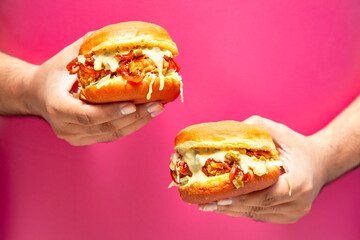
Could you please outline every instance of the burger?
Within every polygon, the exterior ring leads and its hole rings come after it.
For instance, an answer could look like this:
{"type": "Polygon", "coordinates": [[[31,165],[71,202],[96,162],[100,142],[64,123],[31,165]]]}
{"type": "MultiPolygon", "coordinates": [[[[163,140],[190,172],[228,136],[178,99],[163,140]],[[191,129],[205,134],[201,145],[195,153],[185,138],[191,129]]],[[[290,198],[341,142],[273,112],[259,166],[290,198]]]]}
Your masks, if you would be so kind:
{"type": "Polygon", "coordinates": [[[130,101],[136,104],[144,103],[152,101],[158,101],[162,103],[166,103],[175,100],[182,92],[183,83],[179,74],[180,66],[174,59],[178,52],[177,46],[172,40],[166,30],[159,26],[154,24],[143,22],[134,21],[132,22],[126,22],[110,25],[94,32],[84,41],[79,50],[78,57],[72,60],[66,67],[70,74],[77,74],[78,80],[80,99],[90,103],[106,103],[113,102],[130,101]]]}
{"type": "Polygon", "coordinates": [[[170,171],[172,182],[169,187],[173,186],[177,186],[181,197],[184,201],[193,204],[202,204],[220,200],[264,189],[276,183],[281,172],[282,163],[279,159],[275,145],[270,135],[264,127],[257,125],[247,124],[235,121],[219,121],[221,122],[203,123],[190,126],[180,131],[175,139],[175,153],[171,156],[170,171]]]}

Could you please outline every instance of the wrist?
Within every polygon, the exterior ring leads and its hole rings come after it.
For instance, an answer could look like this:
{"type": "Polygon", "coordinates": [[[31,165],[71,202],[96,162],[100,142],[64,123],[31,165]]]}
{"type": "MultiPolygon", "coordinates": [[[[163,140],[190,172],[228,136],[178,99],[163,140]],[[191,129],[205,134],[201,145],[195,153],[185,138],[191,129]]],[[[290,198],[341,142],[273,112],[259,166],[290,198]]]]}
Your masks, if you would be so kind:
{"type": "Polygon", "coordinates": [[[23,104],[23,110],[26,115],[41,116],[41,115],[38,109],[39,103],[38,97],[39,87],[39,83],[38,85],[39,77],[38,71],[40,67],[41,66],[29,64],[26,75],[24,78],[24,85],[23,87],[24,91],[21,100],[23,104]]]}
{"type": "Polygon", "coordinates": [[[330,180],[329,173],[330,171],[332,159],[337,154],[334,154],[329,140],[332,138],[330,133],[327,131],[322,130],[308,137],[311,143],[314,148],[315,156],[317,163],[317,172],[319,176],[320,183],[322,187],[331,181],[330,180]]]}

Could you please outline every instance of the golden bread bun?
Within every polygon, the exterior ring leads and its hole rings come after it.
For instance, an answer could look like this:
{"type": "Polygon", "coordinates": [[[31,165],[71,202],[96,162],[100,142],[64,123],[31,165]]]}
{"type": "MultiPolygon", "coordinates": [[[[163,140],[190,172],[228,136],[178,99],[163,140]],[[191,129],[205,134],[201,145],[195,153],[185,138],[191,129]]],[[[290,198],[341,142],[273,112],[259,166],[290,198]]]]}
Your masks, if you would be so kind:
{"type": "Polygon", "coordinates": [[[139,104],[154,101],[158,101],[162,103],[170,102],[176,99],[180,93],[180,89],[181,83],[177,80],[170,77],[165,77],[164,89],[160,91],[159,89],[160,85],[160,81],[158,77],[157,77],[152,86],[152,91],[150,99],[145,98],[148,94],[151,80],[149,79],[144,79],[139,83],[133,83],[129,81],[126,84],[125,81],[109,81],[109,83],[100,87],[96,85],[91,85],[85,88],[81,91],[80,98],[86,102],[95,103],[104,103],[125,101],[129,101],[135,104],[139,104]]]}
{"type": "Polygon", "coordinates": [[[193,204],[202,204],[221,200],[237,196],[264,189],[272,185],[277,182],[280,175],[280,167],[276,166],[267,167],[268,174],[260,176],[253,175],[254,178],[250,181],[244,183],[244,186],[236,189],[229,179],[229,173],[224,174],[207,181],[203,182],[195,182],[192,184],[187,184],[183,186],[179,186],[178,190],[182,199],[186,202],[193,204]]]}
{"type": "MultiPolygon", "coordinates": [[[[184,154],[189,151],[200,151],[202,149],[209,149],[213,151],[242,151],[243,153],[248,151],[253,152],[258,152],[262,157],[262,154],[268,155],[267,161],[276,161],[279,165],[278,156],[278,152],[270,135],[264,127],[235,121],[219,121],[221,122],[203,123],[190,126],[180,131],[175,139],[175,147],[180,155],[184,154]]],[[[249,169],[250,178],[243,182],[243,186],[236,188],[231,181],[229,172],[213,177],[205,177],[196,179],[178,187],[181,198],[185,201],[192,204],[200,204],[207,203],[237,196],[264,189],[276,183],[281,173],[281,167],[271,164],[266,163],[266,170],[262,176],[254,174],[253,169],[249,169]]],[[[195,163],[194,165],[198,166],[199,162],[194,159],[195,163]]],[[[255,161],[264,161],[260,158],[255,161]]]]}
{"type": "Polygon", "coordinates": [[[157,47],[168,50],[175,56],[178,55],[178,50],[176,44],[172,40],[166,30],[157,25],[149,23],[137,21],[133,21],[131,22],[125,22],[109,25],[92,33],[84,42],[81,46],[79,51],[79,55],[83,55],[105,51],[115,51],[119,49],[132,49],[140,47],[146,47],[148,48],[157,47]]]}
{"type": "Polygon", "coordinates": [[[257,125],[253,125],[235,121],[221,121],[219,122],[203,123],[190,126],[180,131],[176,137],[175,142],[175,148],[211,148],[230,149],[239,148],[269,151],[276,150],[275,146],[270,135],[264,127],[257,125]]]}

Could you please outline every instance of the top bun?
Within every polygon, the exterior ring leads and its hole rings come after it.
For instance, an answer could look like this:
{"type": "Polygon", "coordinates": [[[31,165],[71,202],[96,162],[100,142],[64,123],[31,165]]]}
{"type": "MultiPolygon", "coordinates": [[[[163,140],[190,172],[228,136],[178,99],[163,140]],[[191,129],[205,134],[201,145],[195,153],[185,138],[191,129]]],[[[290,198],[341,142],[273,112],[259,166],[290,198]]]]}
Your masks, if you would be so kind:
{"type": "Polygon", "coordinates": [[[92,33],[84,42],[81,46],[79,51],[79,55],[82,55],[106,51],[121,49],[128,50],[136,48],[147,47],[147,48],[158,47],[161,49],[169,50],[174,56],[178,55],[178,50],[176,44],[172,40],[166,30],[157,25],[149,23],[137,21],[133,21],[131,22],[125,22],[109,25],[92,33]]]}
{"type": "Polygon", "coordinates": [[[203,148],[236,149],[240,148],[257,150],[268,151],[276,151],[276,149],[271,136],[264,127],[257,125],[247,124],[235,121],[219,121],[221,122],[203,123],[190,126],[180,131],[175,139],[175,148],[203,148]]]}

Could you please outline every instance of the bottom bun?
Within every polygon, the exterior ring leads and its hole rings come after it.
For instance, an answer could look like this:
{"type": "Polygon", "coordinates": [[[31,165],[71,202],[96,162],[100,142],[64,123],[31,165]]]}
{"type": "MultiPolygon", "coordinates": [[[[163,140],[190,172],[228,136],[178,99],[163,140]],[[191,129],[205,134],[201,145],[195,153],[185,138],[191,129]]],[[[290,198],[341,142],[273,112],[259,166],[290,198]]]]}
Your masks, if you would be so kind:
{"type": "Polygon", "coordinates": [[[90,85],[86,87],[80,91],[80,99],[90,103],[99,103],[122,102],[122,101],[133,102],[134,104],[138,104],[155,101],[158,101],[162,103],[165,103],[173,101],[179,96],[182,83],[178,79],[170,77],[165,77],[164,82],[164,87],[161,91],[159,90],[160,84],[160,80],[157,76],[152,84],[151,79],[145,78],[139,83],[134,83],[129,81],[125,82],[124,80],[109,80],[103,83],[99,83],[94,85],[90,85]],[[151,86],[152,90],[149,100],[147,97],[151,86]]]}
{"type": "Polygon", "coordinates": [[[232,182],[230,182],[229,173],[216,177],[210,179],[204,182],[195,182],[191,184],[187,184],[183,186],[179,186],[178,190],[182,199],[186,202],[193,204],[203,204],[237,196],[264,189],[272,185],[277,182],[280,175],[280,167],[276,166],[271,166],[266,168],[268,173],[262,176],[258,176],[254,174],[251,180],[247,182],[245,182],[243,187],[236,189],[232,182]]]}

